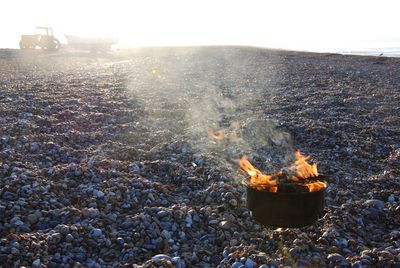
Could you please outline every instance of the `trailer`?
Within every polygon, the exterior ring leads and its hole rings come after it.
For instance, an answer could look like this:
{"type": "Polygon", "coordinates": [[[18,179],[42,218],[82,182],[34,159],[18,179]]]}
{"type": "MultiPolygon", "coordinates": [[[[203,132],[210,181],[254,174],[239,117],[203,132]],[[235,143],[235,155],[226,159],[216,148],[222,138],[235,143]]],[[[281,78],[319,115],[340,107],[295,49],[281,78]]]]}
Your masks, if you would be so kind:
{"type": "Polygon", "coordinates": [[[76,49],[83,50],[87,50],[93,53],[102,52],[106,52],[110,50],[111,50],[111,46],[118,43],[118,40],[114,38],[100,38],[80,37],[72,35],[65,35],[66,38],[68,43],[69,47],[76,49]]]}

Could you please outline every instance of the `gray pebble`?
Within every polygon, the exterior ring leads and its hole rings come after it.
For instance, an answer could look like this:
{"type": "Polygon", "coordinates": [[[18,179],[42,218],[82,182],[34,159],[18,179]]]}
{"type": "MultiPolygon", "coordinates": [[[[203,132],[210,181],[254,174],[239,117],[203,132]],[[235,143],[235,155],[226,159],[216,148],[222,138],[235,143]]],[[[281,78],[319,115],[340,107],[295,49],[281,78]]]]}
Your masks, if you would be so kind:
{"type": "Polygon", "coordinates": [[[181,260],[181,258],[179,257],[173,257],[172,259],[171,257],[171,262],[174,264],[176,264],[180,262],[181,260]]]}
{"type": "Polygon", "coordinates": [[[230,229],[232,225],[227,221],[221,221],[219,225],[220,225],[221,228],[228,230],[230,229]]]}
{"type": "Polygon", "coordinates": [[[365,258],[365,257],[361,259],[362,264],[365,265],[371,265],[372,263],[371,259],[369,258],[365,258]]]}
{"type": "Polygon", "coordinates": [[[24,224],[24,222],[19,219],[15,221],[14,224],[16,226],[23,226],[24,224]]]}
{"type": "Polygon", "coordinates": [[[15,197],[15,194],[8,191],[5,191],[3,194],[3,199],[8,200],[6,201],[11,201],[15,199],[16,195],[15,197]]]}
{"type": "Polygon", "coordinates": [[[98,237],[102,235],[102,230],[98,228],[95,228],[90,231],[90,235],[93,237],[98,237]]]}
{"type": "Polygon", "coordinates": [[[61,234],[59,233],[56,233],[52,234],[49,238],[49,242],[52,244],[58,244],[61,240],[61,234]]]}
{"type": "Polygon", "coordinates": [[[191,214],[189,213],[188,213],[185,220],[186,224],[186,227],[191,227],[192,223],[193,223],[191,214]]]}
{"type": "Polygon", "coordinates": [[[159,218],[160,219],[165,217],[169,215],[169,213],[167,211],[161,210],[157,212],[157,218],[159,218]]]}
{"type": "Polygon", "coordinates": [[[231,267],[232,268],[241,268],[246,267],[242,264],[244,263],[238,262],[234,262],[231,267]]]}
{"type": "Polygon", "coordinates": [[[9,165],[5,163],[3,165],[3,169],[4,171],[8,171],[9,167],[9,165]]]}
{"type": "Polygon", "coordinates": [[[35,267],[39,267],[41,264],[41,260],[40,259],[36,259],[32,262],[32,266],[35,267]]]}
{"type": "Polygon", "coordinates": [[[333,254],[329,254],[327,257],[328,261],[333,262],[339,262],[343,260],[345,260],[345,258],[341,255],[337,253],[331,253],[333,254]]]}
{"type": "Polygon", "coordinates": [[[69,225],[62,224],[60,224],[56,226],[55,229],[56,230],[60,232],[61,234],[66,235],[70,232],[70,230],[68,226],[69,225]]]}
{"type": "Polygon", "coordinates": [[[218,223],[218,221],[216,220],[211,220],[207,223],[210,225],[217,225],[218,223]]]}
{"type": "Polygon", "coordinates": [[[38,150],[39,150],[39,145],[38,144],[34,142],[33,144],[32,142],[30,148],[32,152],[34,152],[38,150]]]}
{"type": "Polygon", "coordinates": [[[381,209],[385,206],[385,202],[384,202],[380,200],[374,199],[369,199],[371,200],[367,200],[362,204],[376,208],[380,210],[381,209]]]}
{"type": "Polygon", "coordinates": [[[12,249],[11,247],[11,254],[15,255],[19,255],[20,252],[19,249],[13,247],[12,249]]]}
{"type": "Polygon", "coordinates": [[[226,258],[228,257],[229,253],[228,249],[226,247],[223,251],[223,257],[226,258]]]}
{"type": "Polygon", "coordinates": [[[344,259],[340,261],[339,264],[340,266],[344,267],[348,267],[350,264],[348,260],[344,259]]]}
{"type": "Polygon", "coordinates": [[[138,164],[134,162],[130,164],[130,171],[133,173],[138,173],[140,170],[140,168],[138,164]]]}
{"type": "Polygon", "coordinates": [[[171,261],[171,257],[167,255],[163,254],[159,254],[154,256],[153,256],[151,260],[152,260],[153,263],[158,265],[162,263],[160,262],[163,260],[171,261]]]}
{"type": "Polygon", "coordinates": [[[336,242],[338,246],[342,248],[346,248],[348,247],[348,243],[347,239],[343,238],[340,238],[336,239],[336,242]]]}
{"type": "Polygon", "coordinates": [[[253,268],[256,264],[252,259],[248,258],[247,259],[245,263],[245,268],[253,268]]]}
{"type": "Polygon", "coordinates": [[[235,199],[231,199],[228,201],[230,205],[236,207],[238,204],[237,200],[235,199]]]}
{"type": "Polygon", "coordinates": [[[65,239],[67,243],[68,242],[72,242],[74,239],[73,235],[71,234],[67,234],[65,239]]]}
{"type": "Polygon", "coordinates": [[[30,224],[33,224],[37,223],[38,219],[36,215],[34,214],[29,214],[27,217],[27,219],[30,224]]]}
{"type": "Polygon", "coordinates": [[[172,264],[173,262],[174,268],[185,268],[185,262],[179,257],[173,257],[171,260],[172,264]]]}
{"type": "Polygon", "coordinates": [[[94,196],[100,198],[104,197],[105,194],[103,194],[105,193],[99,190],[94,190],[93,193],[94,196]]]}
{"type": "Polygon", "coordinates": [[[351,267],[354,268],[362,268],[363,266],[361,261],[355,261],[357,262],[353,263],[351,267]]]}
{"type": "Polygon", "coordinates": [[[171,237],[171,233],[166,230],[164,230],[161,232],[161,236],[167,239],[170,239],[171,237]]]}

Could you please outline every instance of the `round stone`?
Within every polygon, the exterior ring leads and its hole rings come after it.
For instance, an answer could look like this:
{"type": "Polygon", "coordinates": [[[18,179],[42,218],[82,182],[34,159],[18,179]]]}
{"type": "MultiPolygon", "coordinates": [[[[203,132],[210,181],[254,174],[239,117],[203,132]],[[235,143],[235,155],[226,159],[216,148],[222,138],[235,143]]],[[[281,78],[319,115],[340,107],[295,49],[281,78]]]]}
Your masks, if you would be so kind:
{"type": "Polygon", "coordinates": [[[171,261],[171,257],[167,255],[163,254],[159,254],[154,256],[153,255],[152,259],[151,259],[153,263],[159,265],[164,261],[171,261]]]}
{"type": "Polygon", "coordinates": [[[41,260],[40,259],[36,259],[32,262],[32,266],[35,267],[39,267],[41,264],[41,260]]]}
{"type": "Polygon", "coordinates": [[[102,230],[98,228],[95,228],[91,230],[90,235],[93,237],[98,237],[102,235],[102,230]]]}

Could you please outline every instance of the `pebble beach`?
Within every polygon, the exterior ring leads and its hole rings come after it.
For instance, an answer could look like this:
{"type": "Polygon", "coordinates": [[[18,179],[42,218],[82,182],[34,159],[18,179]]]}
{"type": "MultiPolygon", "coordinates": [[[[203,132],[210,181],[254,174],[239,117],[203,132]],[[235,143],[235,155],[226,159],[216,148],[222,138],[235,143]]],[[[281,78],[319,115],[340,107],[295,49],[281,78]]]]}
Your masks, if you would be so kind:
{"type": "Polygon", "coordinates": [[[253,268],[304,267],[400,267],[400,58],[395,58],[298,52],[247,47],[178,47],[174,48],[140,48],[98,55],[62,50],[56,52],[0,50],[0,267],[212,267],[253,268]],[[273,172],[289,164],[296,149],[309,156],[327,178],[324,215],[311,226],[299,228],[280,228],[263,226],[253,219],[246,205],[246,187],[242,182],[245,177],[236,162],[246,154],[252,163],[264,172],[273,172]],[[208,129],[225,131],[223,139],[213,138],[208,129]]]}

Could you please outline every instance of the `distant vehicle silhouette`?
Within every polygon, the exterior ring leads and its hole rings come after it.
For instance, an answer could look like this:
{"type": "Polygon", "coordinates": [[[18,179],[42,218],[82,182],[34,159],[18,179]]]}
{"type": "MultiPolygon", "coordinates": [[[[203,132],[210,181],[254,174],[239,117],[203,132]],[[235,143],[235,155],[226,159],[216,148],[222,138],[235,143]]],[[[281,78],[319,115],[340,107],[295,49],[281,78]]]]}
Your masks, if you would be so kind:
{"type": "Polygon", "coordinates": [[[21,41],[20,39],[19,45],[21,49],[35,49],[36,47],[40,47],[41,49],[48,50],[58,50],[61,46],[60,41],[54,37],[53,33],[52,28],[46,27],[36,27],[35,30],[35,34],[33,35],[21,35],[21,41]]]}
{"type": "Polygon", "coordinates": [[[65,36],[68,42],[68,45],[72,48],[83,50],[88,50],[93,53],[102,52],[106,52],[110,50],[112,45],[113,45],[119,42],[116,38],[105,38],[99,37],[95,38],[87,37],[79,37],[72,35],[68,35],[66,34],[65,36]]]}

